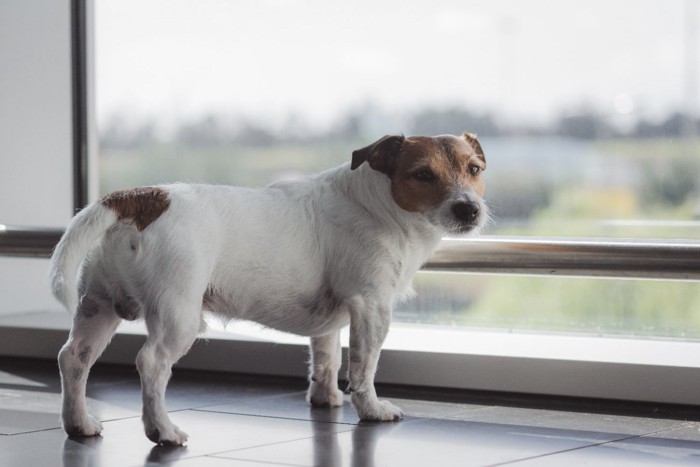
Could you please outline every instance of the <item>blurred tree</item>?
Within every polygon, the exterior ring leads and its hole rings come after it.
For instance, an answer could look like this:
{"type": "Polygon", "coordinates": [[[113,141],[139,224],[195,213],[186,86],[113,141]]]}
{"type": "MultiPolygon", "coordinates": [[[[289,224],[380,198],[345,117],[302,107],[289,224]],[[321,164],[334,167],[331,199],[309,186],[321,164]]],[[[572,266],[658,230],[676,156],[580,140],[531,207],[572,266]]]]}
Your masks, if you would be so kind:
{"type": "Polygon", "coordinates": [[[683,204],[691,194],[697,194],[700,182],[698,178],[700,171],[700,162],[695,158],[667,158],[663,160],[647,160],[643,165],[643,180],[639,187],[641,200],[646,203],[676,206],[683,204]]]}
{"type": "Polygon", "coordinates": [[[618,134],[603,117],[593,110],[583,110],[576,115],[562,116],[554,128],[555,135],[565,137],[590,140],[614,137],[618,134]]]}
{"type": "Polygon", "coordinates": [[[488,180],[488,204],[495,219],[508,220],[527,220],[538,210],[549,205],[553,188],[550,183],[542,179],[521,177],[516,174],[506,174],[501,175],[501,180],[488,180]]]}
{"type": "Polygon", "coordinates": [[[100,125],[99,134],[99,143],[102,148],[113,149],[133,149],[145,146],[152,143],[156,140],[155,131],[155,127],[152,121],[141,121],[130,118],[124,113],[115,113],[106,119],[105,123],[100,125]]]}
{"type": "MultiPolygon", "coordinates": [[[[644,119],[638,122],[632,133],[633,136],[641,138],[679,138],[683,136],[688,119],[686,115],[679,112],[674,112],[658,123],[654,123],[644,119]]],[[[700,133],[700,118],[693,123],[689,124],[695,126],[697,132],[700,133]]]]}
{"type": "Polygon", "coordinates": [[[175,132],[174,138],[176,142],[188,146],[217,146],[225,144],[231,135],[227,135],[220,118],[216,115],[212,114],[208,114],[198,119],[181,123],[178,127],[175,132]]]}

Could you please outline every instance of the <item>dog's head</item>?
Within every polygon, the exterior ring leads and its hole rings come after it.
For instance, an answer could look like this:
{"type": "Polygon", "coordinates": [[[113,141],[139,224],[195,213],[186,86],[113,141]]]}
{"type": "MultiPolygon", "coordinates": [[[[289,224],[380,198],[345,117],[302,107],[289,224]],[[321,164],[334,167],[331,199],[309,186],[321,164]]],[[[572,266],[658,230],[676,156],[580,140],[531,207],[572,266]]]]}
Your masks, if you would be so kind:
{"type": "Polygon", "coordinates": [[[482,175],[486,167],[486,160],[481,147],[475,136],[469,133],[459,136],[445,135],[434,137],[417,136],[413,137],[395,136],[386,136],[366,147],[353,152],[351,169],[355,170],[366,161],[372,169],[384,174],[390,179],[392,196],[397,205],[406,211],[423,214],[435,225],[452,234],[460,234],[478,230],[484,225],[488,218],[487,208],[482,199],[486,184],[482,175]]]}

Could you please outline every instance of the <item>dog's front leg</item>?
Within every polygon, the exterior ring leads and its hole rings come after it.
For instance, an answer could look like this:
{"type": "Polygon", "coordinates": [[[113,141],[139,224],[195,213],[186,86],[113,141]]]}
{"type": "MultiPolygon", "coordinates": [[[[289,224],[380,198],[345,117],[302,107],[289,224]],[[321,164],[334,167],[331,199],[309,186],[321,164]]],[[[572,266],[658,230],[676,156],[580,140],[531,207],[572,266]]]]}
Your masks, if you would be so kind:
{"type": "Polygon", "coordinates": [[[306,398],[313,406],[323,406],[338,407],[343,405],[343,392],[338,389],[338,374],[342,361],[342,350],[338,330],[327,335],[311,338],[311,359],[309,373],[310,383],[306,398]]]}
{"type": "Polygon", "coordinates": [[[391,312],[389,308],[383,309],[379,308],[360,312],[354,312],[351,318],[350,330],[349,373],[351,400],[361,420],[391,421],[400,420],[403,416],[401,409],[387,401],[379,401],[374,385],[374,380],[381,348],[388,331],[391,318],[391,312]]]}

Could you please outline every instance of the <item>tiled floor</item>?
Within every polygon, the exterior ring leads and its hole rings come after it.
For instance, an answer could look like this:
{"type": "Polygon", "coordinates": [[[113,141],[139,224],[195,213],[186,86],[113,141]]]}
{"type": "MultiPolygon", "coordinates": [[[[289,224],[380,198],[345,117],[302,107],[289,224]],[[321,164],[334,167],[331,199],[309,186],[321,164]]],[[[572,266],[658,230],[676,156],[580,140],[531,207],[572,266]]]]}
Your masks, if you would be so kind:
{"type": "MultiPolygon", "coordinates": [[[[496,398],[487,399],[451,393],[449,403],[392,397],[408,414],[401,423],[359,424],[349,403],[340,409],[312,409],[305,404],[303,382],[247,379],[176,371],[167,395],[172,419],[191,436],[186,447],[155,447],[143,434],[140,419],[140,394],[137,374],[133,368],[102,366],[94,369],[89,386],[89,406],[105,423],[102,437],[69,440],[59,426],[60,392],[56,366],[52,362],[0,359],[0,466],[140,466],[144,465],[213,466],[403,466],[482,466],[510,464],[517,466],[633,466],[700,465],[700,422],[684,421],[682,413],[673,412],[667,417],[612,414],[611,406],[593,413],[519,407],[511,402],[500,406],[496,398]]],[[[394,388],[391,395],[400,395],[394,388]]]]}

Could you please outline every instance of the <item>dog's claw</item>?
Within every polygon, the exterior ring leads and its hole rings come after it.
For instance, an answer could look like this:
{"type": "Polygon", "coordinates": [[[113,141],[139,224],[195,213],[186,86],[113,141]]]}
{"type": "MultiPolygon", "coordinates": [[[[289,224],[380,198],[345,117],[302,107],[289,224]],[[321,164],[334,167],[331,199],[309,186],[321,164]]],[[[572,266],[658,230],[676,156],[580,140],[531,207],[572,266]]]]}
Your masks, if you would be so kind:
{"type": "Polygon", "coordinates": [[[90,415],[88,415],[84,423],[64,423],[64,430],[70,438],[79,438],[99,436],[103,429],[101,422],[90,415]]]}
{"type": "Polygon", "coordinates": [[[340,390],[336,388],[330,390],[322,388],[313,382],[307,394],[307,400],[313,407],[341,407],[344,403],[344,393],[340,390]]]}

